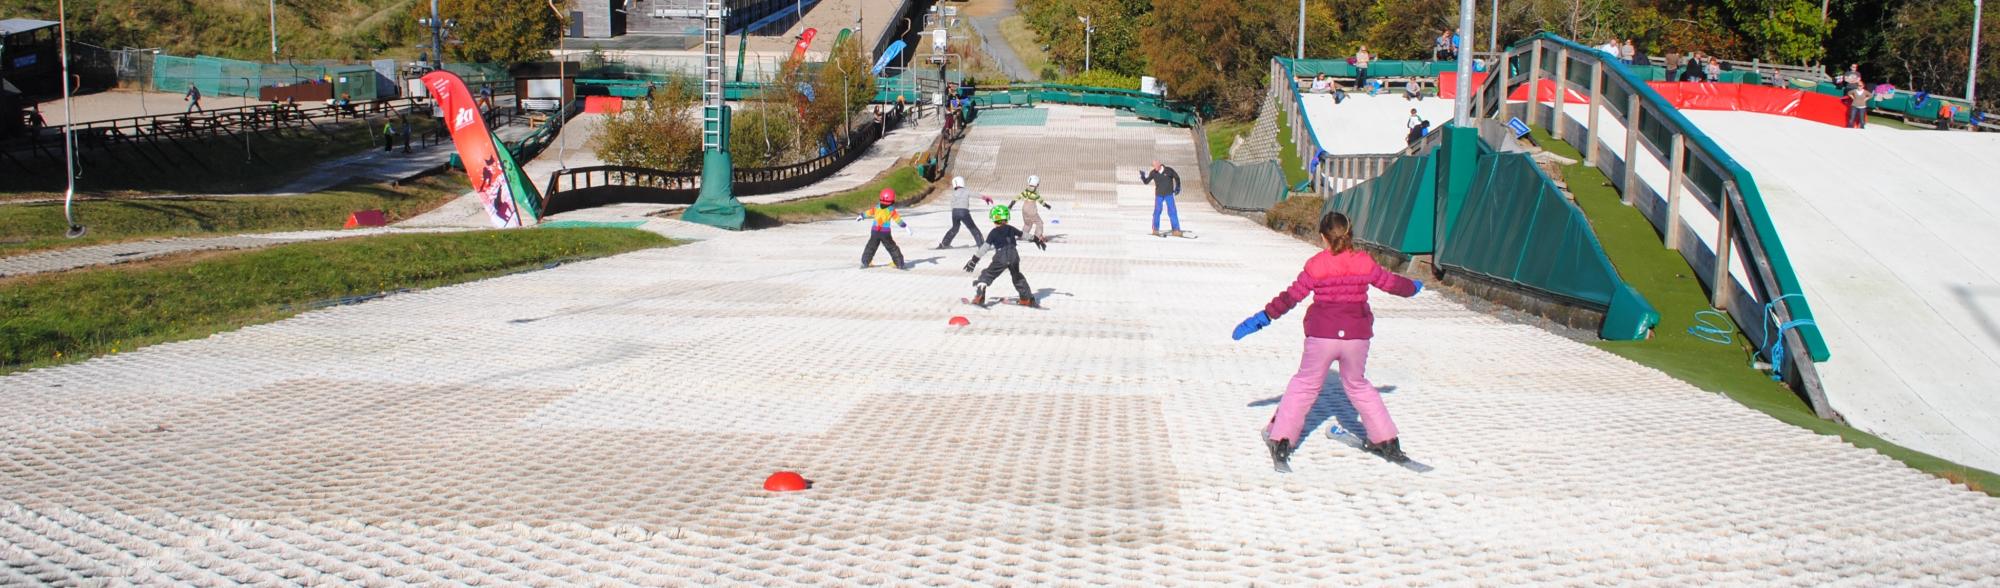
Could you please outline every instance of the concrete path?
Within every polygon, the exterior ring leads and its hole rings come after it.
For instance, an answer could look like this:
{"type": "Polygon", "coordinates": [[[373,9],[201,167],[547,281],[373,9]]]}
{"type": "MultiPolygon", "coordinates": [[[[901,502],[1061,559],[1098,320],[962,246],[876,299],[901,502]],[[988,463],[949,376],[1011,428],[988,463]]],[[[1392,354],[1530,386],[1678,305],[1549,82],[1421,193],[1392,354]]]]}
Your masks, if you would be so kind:
{"type": "MultiPolygon", "coordinates": [[[[1439,469],[1420,476],[1314,435],[1295,458],[1296,474],[1272,474],[1256,435],[1298,362],[1297,316],[1238,343],[1227,332],[1292,279],[1314,248],[1187,199],[1181,212],[1199,240],[1149,237],[1150,192],[1135,176],[1155,156],[1186,170],[1196,148],[1185,129],[1118,125],[1111,111],[1057,108],[1046,125],[975,128],[962,158],[974,186],[1004,186],[1037,172],[1063,220],[1048,251],[1025,250],[1025,271],[1048,309],[965,307],[967,250],[923,250],[945,225],[940,206],[913,208],[912,271],[854,269],[866,230],[844,220],[756,231],[304,314],[286,321],[0,379],[0,583],[275,584],[961,584],[1194,585],[1223,583],[1973,585],[2000,582],[2000,502],[1770,418],[1589,346],[1471,312],[1436,295],[1375,299],[1378,322],[1370,368],[1413,453],[1439,469]],[[803,494],[768,494],[760,482],[775,470],[798,470],[815,483],[803,494]]],[[[1352,420],[1336,388],[1323,395],[1311,422],[1352,420]]]]}
{"type": "Polygon", "coordinates": [[[1000,22],[1017,13],[1013,0],[998,0],[992,14],[972,16],[966,18],[980,37],[981,46],[988,55],[994,58],[1004,74],[1014,81],[1034,81],[1040,79],[1038,72],[1032,71],[1018,55],[1002,33],[1000,22]]]}
{"type": "Polygon", "coordinates": [[[321,230],[260,233],[205,237],[154,239],[44,251],[0,258],[0,278],[42,273],[65,271],[90,267],[134,262],[170,255],[202,251],[253,249],[291,243],[369,236],[408,231],[425,232],[442,232],[462,229],[434,227],[413,229],[373,228],[346,230],[321,230]]]}

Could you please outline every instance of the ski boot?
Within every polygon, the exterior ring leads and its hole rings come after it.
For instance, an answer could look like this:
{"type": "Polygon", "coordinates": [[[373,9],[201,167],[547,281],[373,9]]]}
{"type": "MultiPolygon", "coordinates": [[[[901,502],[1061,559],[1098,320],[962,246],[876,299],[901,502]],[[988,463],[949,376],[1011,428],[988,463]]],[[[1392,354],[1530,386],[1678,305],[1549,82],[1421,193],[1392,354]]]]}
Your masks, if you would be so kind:
{"type": "Polygon", "coordinates": [[[1410,460],[1400,448],[1399,438],[1393,438],[1379,443],[1368,443],[1363,449],[1376,454],[1393,463],[1403,463],[1410,460]]]}
{"type": "Polygon", "coordinates": [[[986,298],[986,290],[987,286],[984,284],[976,284],[976,292],[974,297],[972,298],[971,303],[976,306],[984,306],[986,298]]]}
{"type": "Polygon", "coordinates": [[[1038,302],[1033,296],[1021,296],[1018,301],[1018,305],[1034,308],[1038,307],[1038,302]]]}
{"type": "Polygon", "coordinates": [[[1182,231],[1178,230],[1174,230],[1169,233],[1171,237],[1183,237],[1182,231]]]}
{"type": "Polygon", "coordinates": [[[1289,465],[1289,457],[1293,451],[1292,442],[1288,440],[1272,440],[1260,433],[1271,455],[1274,471],[1281,473],[1291,473],[1292,471],[1289,465]]]}

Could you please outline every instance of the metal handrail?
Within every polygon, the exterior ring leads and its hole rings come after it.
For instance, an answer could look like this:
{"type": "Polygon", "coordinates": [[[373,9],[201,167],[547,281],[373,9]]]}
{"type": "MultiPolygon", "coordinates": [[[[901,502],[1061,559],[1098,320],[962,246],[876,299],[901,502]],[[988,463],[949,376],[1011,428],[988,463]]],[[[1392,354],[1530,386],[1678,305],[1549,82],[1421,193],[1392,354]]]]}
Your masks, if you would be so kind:
{"type": "MultiPolygon", "coordinates": [[[[1520,108],[1523,120],[1536,125],[1547,103],[1548,128],[1554,138],[1578,143],[1589,165],[1603,166],[1599,153],[1614,148],[1600,143],[1601,111],[1619,117],[1626,129],[1622,173],[1607,173],[1629,204],[1666,208],[1647,215],[1665,237],[1667,247],[1680,251],[1710,290],[1712,306],[1728,311],[1740,325],[1762,324],[1767,304],[1784,321],[1813,317],[1752,175],[1653,89],[1621,67],[1606,67],[1601,52],[1544,32],[1507,48],[1476,97],[1475,116],[1504,120],[1515,108],[1504,100],[1515,84],[1528,83],[1528,100],[1520,108]],[[1636,201],[1649,187],[1638,181],[1635,162],[1641,147],[1668,167],[1670,177],[1660,204],[1636,201]],[[1718,222],[1712,248],[1698,238],[1685,240],[1681,209],[1685,192],[1718,222]],[[1571,90],[1587,94],[1592,108],[1580,125],[1585,136],[1572,139],[1563,104],[1571,90]],[[1731,273],[1733,255],[1743,254],[1749,282],[1740,286],[1731,273]],[[1716,194],[1689,175],[1692,171],[1717,180],[1716,194]],[[1554,82],[1554,97],[1538,96],[1542,80],[1554,82]],[[1627,96],[1623,104],[1605,100],[1614,91],[1627,96]],[[1587,87],[1571,73],[1587,70],[1587,87]],[[1652,134],[1664,134],[1668,145],[1658,145],[1652,134]]],[[[1840,418],[1825,401],[1812,361],[1825,361],[1829,354],[1819,332],[1795,330],[1780,333],[1795,369],[1786,370],[1822,418],[1840,418]]],[[[1746,337],[1762,337],[1744,330],[1746,337]]]]}

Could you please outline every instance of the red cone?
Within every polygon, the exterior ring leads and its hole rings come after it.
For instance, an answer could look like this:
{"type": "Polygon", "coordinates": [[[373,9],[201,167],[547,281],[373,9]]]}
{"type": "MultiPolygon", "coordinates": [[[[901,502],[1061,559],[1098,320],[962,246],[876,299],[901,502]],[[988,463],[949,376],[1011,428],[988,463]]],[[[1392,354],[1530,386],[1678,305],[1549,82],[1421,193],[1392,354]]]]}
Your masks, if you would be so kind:
{"type": "Polygon", "coordinates": [[[969,325],[969,320],[963,316],[953,316],[949,321],[950,326],[965,326],[969,325]]]}
{"type": "Polygon", "coordinates": [[[810,488],[811,482],[803,478],[800,474],[790,471],[779,471],[768,477],[764,483],[764,489],[768,491],[783,492],[802,491],[810,488]]]}

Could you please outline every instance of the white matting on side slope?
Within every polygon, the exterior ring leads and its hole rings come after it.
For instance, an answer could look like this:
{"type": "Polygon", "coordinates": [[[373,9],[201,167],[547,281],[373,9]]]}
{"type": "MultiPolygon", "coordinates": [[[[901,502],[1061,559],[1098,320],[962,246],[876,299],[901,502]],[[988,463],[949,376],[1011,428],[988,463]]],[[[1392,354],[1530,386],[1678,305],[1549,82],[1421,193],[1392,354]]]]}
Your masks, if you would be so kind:
{"type": "Polygon", "coordinates": [[[1901,130],[1888,128],[1846,129],[1787,117],[1729,112],[1684,113],[1754,174],[1831,350],[1830,360],[1818,365],[1829,401],[1854,424],[1898,443],[1989,471],[2000,471],[2000,174],[2000,135],[1901,130]]]}
{"type": "MultiPolygon", "coordinates": [[[[1454,109],[1452,100],[1429,97],[1414,101],[1403,98],[1400,93],[1385,92],[1377,96],[1369,96],[1364,93],[1350,93],[1347,99],[1336,105],[1330,94],[1304,94],[1303,99],[1305,117],[1328,153],[1337,155],[1358,154],[1384,154],[1400,152],[1406,147],[1407,121],[1412,108],[1436,130],[1452,118],[1454,109]]],[[[1307,140],[1296,136],[1294,140],[1307,140]]]]}
{"type": "MultiPolygon", "coordinates": [[[[915,239],[899,237],[916,270],[855,269],[867,229],[840,220],[751,232],[308,313],[289,320],[0,379],[0,584],[280,585],[287,584],[993,585],[1432,584],[1988,584],[2000,579],[2000,501],[1773,419],[1584,344],[1473,312],[1435,295],[1374,299],[1378,322],[1369,369],[1413,453],[1439,469],[1419,476],[1315,435],[1303,444],[1291,475],[1273,474],[1256,435],[1299,361],[1299,316],[1237,343],[1227,333],[1293,279],[1314,248],[1185,197],[1182,221],[1200,240],[1148,236],[1151,196],[1135,175],[1155,157],[1190,171],[1197,147],[1185,129],[1119,126],[1110,110],[1055,108],[1048,127],[975,127],[959,158],[975,188],[1005,194],[1036,172],[1055,208],[1049,250],[1024,250],[1024,269],[1048,309],[966,307],[968,248],[931,251],[949,215],[934,203],[908,210],[915,239]],[[787,468],[816,481],[805,493],[765,493],[762,478],[787,468]]],[[[1308,422],[1353,420],[1334,384],[1308,422]]]]}

